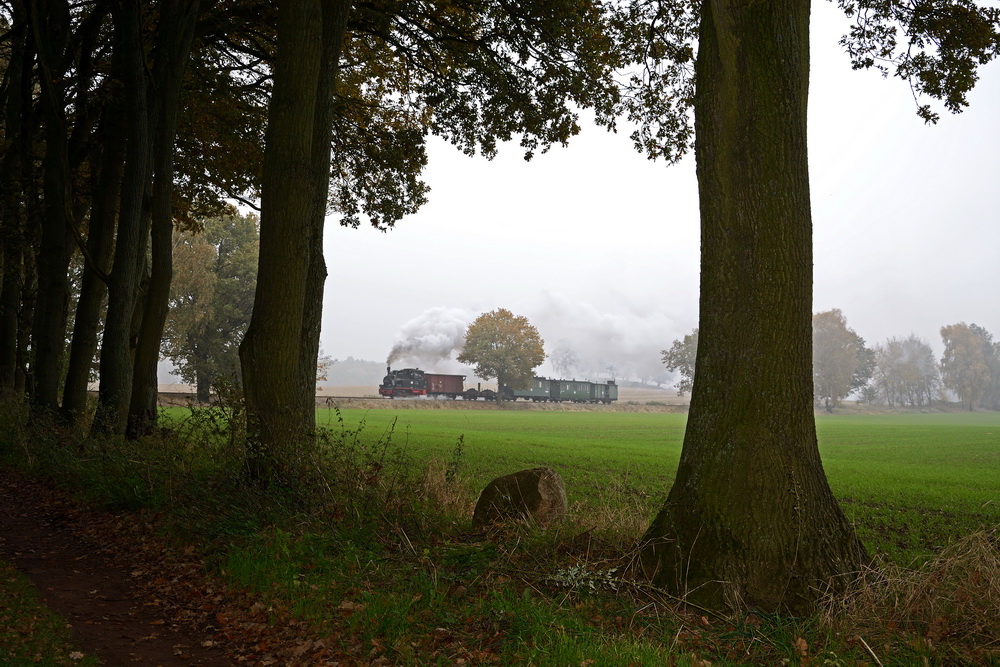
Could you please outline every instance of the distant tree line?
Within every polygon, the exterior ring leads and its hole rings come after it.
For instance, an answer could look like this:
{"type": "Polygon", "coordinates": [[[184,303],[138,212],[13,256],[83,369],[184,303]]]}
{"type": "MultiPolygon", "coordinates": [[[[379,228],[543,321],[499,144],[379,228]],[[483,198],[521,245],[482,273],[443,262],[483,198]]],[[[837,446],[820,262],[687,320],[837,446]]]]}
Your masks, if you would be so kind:
{"type": "MultiPolygon", "coordinates": [[[[929,405],[936,400],[948,400],[949,390],[968,409],[1000,410],[1000,341],[995,341],[991,333],[979,325],[962,323],[942,327],[940,332],[945,348],[941,359],[937,361],[929,343],[912,333],[905,338],[893,337],[871,347],[849,326],[841,310],[834,309],[813,315],[813,370],[815,403],[831,412],[853,393],[862,402],[893,407],[916,407],[929,405]]],[[[691,391],[693,385],[698,335],[696,327],[692,332],[662,351],[664,367],[680,376],[676,386],[679,396],[691,391]]]]}

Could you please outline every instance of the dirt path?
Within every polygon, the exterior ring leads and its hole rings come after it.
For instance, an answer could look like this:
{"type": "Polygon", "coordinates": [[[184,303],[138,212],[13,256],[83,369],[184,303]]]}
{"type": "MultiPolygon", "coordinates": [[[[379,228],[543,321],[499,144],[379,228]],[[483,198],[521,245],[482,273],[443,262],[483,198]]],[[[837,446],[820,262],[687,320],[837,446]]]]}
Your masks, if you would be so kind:
{"type": "MultiPolygon", "coordinates": [[[[63,495],[6,470],[0,470],[0,558],[12,563],[33,582],[45,603],[69,622],[81,651],[97,656],[107,665],[141,664],[146,665],[232,665],[221,645],[225,644],[217,628],[203,623],[206,614],[178,614],[192,601],[182,594],[173,600],[151,597],[150,584],[156,581],[136,543],[122,548],[122,518],[86,512],[63,495]]],[[[165,562],[162,574],[177,568],[177,563],[165,562]]]]}

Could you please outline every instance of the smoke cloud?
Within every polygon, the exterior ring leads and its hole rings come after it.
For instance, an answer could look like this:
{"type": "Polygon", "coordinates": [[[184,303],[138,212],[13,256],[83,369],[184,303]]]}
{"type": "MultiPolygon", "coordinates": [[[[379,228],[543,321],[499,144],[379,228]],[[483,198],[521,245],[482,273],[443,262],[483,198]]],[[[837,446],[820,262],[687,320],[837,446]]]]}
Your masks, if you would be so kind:
{"type": "Polygon", "coordinates": [[[578,379],[600,380],[613,376],[619,379],[647,379],[659,378],[664,382],[669,374],[663,366],[661,350],[668,348],[674,339],[689,333],[672,318],[661,311],[637,305],[630,306],[622,298],[611,313],[590,303],[570,299],[562,295],[545,291],[533,306],[524,308],[529,319],[539,330],[545,340],[545,348],[549,359],[543,369],[555,372],[560,359],[568,351],[575,362],[572,372],[578,379]]]}
{"type": "MultiPolygon", "coordinates": [[[[694,324],[686,328],[661,311],[634,304],[630,307],[624,298],[618,299],[614,308],[602,308],[591,303],[571,299],[561,294],[544,291],[515,306],[515,313],[525,315],[538,329],[545,342],[546,362],[536,371],[541,375],[599,381],[610,378],[669,382],[671,374],[663,367],[661,350],[669,348],[673,340],[689,333],[694,324]]],[[[435,307],[425,311],[402,326],[387,360],[387,365],[403,367],[417,366],[432,372],[469,373],[469,369],[453,359],[463,350],[466,330],[479,313],[461,308],[435,307]]]]}
{"type": "Polygon", "coordinates": [[[386,362],[389,366],[401,361],[408,365],[438,367],[463,348],[467,329],[476,315],[464,309],[441,307],[435,307],[425,311],[402,326],[386,362]]]}

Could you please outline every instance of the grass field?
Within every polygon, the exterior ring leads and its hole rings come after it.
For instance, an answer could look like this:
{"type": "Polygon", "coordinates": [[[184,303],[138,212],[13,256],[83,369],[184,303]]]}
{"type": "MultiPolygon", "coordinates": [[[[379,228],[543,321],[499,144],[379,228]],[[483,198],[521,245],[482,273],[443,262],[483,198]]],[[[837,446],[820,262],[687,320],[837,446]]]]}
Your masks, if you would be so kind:
{"type": "MultiPolygon", "coordinates": [[[[978,528],[1000,526],[1000,413],[945,413],[849,416],[817,415],[819,446],[831,486],[870,549],[902,564],[924,557],[957,538],[978,528]]],[[[347,410],[339,412],[347,428],[360,427],[368,438],[384,438],[392,430],[391,442],[417,461],[454,458],[457,439],[463,441],[460,459],[463,475],[474,491],[495,477],[521,468],[546,466],[556,469],[565,479],[569,502],[576,512],[593,513],[610,504],[626,505],[636,516],[636,526],[648,522],[668,492],[679,459],[686,414],[648,413],[406,409],[402,410],[347,410]]],[[[318,424],[338,429],[337,412],[319,410],[318,424]]]]}
{"type": "Polygon", "coordinates": [[[557,406],[430,405],[385,403],[374,409],[317,410],[325,455],[299,469],[306,479],[301,489],[247,485],[242,470],[242,436],[229,430],[224,411],[205,409],[165,408],[163,417],[188,425],[162,431],[146,448],[92,440],[70,447],[35,436],[30,454],[35,467],[82,490],[94,505],[144,511],[184,544],[203,543],[206,567],[262,603],[307,625],[352,664],[703,665],[707,664],[906,665],[999,664],[1000,560],[995,544],[1000,514],[1000,413],[861,415],[850,413],[817,417],[821,453],[833,489],[871,552],[883,555],[851,600],[829,606],[831,616],[792,618],[750,610],[702,615],[625,576],[637,539],[668,493],[680,452],[687,415],[671,406],[636,405],[634,410],[557,406]],[[542,464],[558,470],[565,479],[571,520],[547,529],[516,525],[485,532],[470,528],[471,508],[480,489],[493,477],[542,464]]]}

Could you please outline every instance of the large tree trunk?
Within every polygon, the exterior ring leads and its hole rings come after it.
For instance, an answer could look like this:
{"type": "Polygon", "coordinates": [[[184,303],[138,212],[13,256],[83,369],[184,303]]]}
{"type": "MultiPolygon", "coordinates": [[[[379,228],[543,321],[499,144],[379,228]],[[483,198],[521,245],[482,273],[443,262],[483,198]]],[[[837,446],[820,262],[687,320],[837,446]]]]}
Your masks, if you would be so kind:
{"type": "Polygon", "coordinates": [[[806,115],[809,68],[809,0],[789,0],[749,3],[732,0],[708,0],[703,4],[697,65],[696,148],[702,227],[700,322],[695,383],[679,469],[667,502],[647,532],[641,563],[654,582],[709,605],[751,606],[769,611],[808,612],[827,586],[841,587],[865,558],[864,550],[829,489],[818,452],[813,412],[811,354],[812,237],[806,142],[806,115]]]}
{"type": "Polygon", "coordinates": [[[330,155],[329,121],[333,76],[328,70],[336,65],[350,4],[346,1],[288,0],[279,5],[278,50],[266,137],[261,202],[259,266],[253,312],[240,352],[250,431],[247,456],[249,476],[262,485],[281,480],[291,483],[290,473],[301,460],[315,427],[315,367],[318,348],[319,312],[325,268],[322,258],[321,232],[329,181],[330,155]],[[339,35],[330,33],[339,26],[339,35]]]}
{"type": "Polygon", "coordinates": [[[64,5],[52,1],[32,6],[31,22],[38,49],[41,108],[44,121],[45,153],[43,164],[43,188],[44,196],[40,242],[37,260],[38,289],[31,334],[32,370],[34,382],[31,402],[35,410],[56,411],[58,402],[69,299],[68,267],[73,248],[70,229],[73,223],[69,155],[69,141],[63,90],[62,54],[69,31],[69,14],[64,5]]]}
{"type": "Polygon", "coordinates": [[[348,1],[340,0],[323,7],[323,51],[318,88],[316,122],[313,139],[315,188],[313,210],[311,216],[311,248],[309,268],[307,276],[307,293],[302,325],[300,357],[300,380],[303,394],[302,419],[311,425],[315,422],[315,398],[324,288],[327,272],[323,249],[323,236],[327,209],[330,174],[330,150],[334,117],[334,97],[339,70],[339,62],[351,7],[348,1]]]}
{"type": "Polygon", "coordinates": [[[61,411],[64,419],[69,423],[76,423],[87,413],[87,390],[97,346],[101,320],[101,312],[107,292],[106,278],[110,269],[124,161],[124,145],[117,125],[123,121],[119,102],[113,102],[106,110],[99,129],[99,154],[94,156],[94,183],[84,270],[82,275],[80,295],[76,309],[61,411]]]}
{"type": "Polygon", "coordinates": [[[4,133],[2,137],[0,167],[0,242],[2,246],[2,278],[0,282],[0,394],[14,390],[18,366],[19,307],[24,274],[24,255],[26,248],[24,233],[26,212],[22,184],[22,165],[28,159],[24,154],[28,143],[22,135],[22,116],[30,106],[30,67],[34,57],[27,52],[29,26],[24,6],[16,1],[11,8],[13,19],[9,37],[12,46],[6,72],[6,93],[3,106],[4,133]]]}
{"type": "Polygon", "coordinates": [[[189,54],[198,13],[199,0],[175,0],[163,7],[158,28],[158,44],[154,66],[156,120],[153,147],[153,188],[151,217],[151,274],[134,358],[134,373],[128,420],[128,436],[133,438],[152,432],[157,416],[157,369],[164,326],[166,321],[172,273],[172,234],[173,152],[183,76],[189,54]]]}
{"type": "Polygon", "coordinates": [[[125,0],[114,8],[116,48],[121,48],[124,55],[123,61],[125,98],[132,112],[124,129],[127,139],[125,179],[123,183],[112,273],[109,277],[108,309],[101,349],[99,401],[92,429],[95,433],[122,434],[125,430],[133,377],[133,350],[131,336],[148,233],[148,217],[144,213],[144,200],[150,167],[150,141],[145,60],[143,54],[139,0],[125,0]]]}

